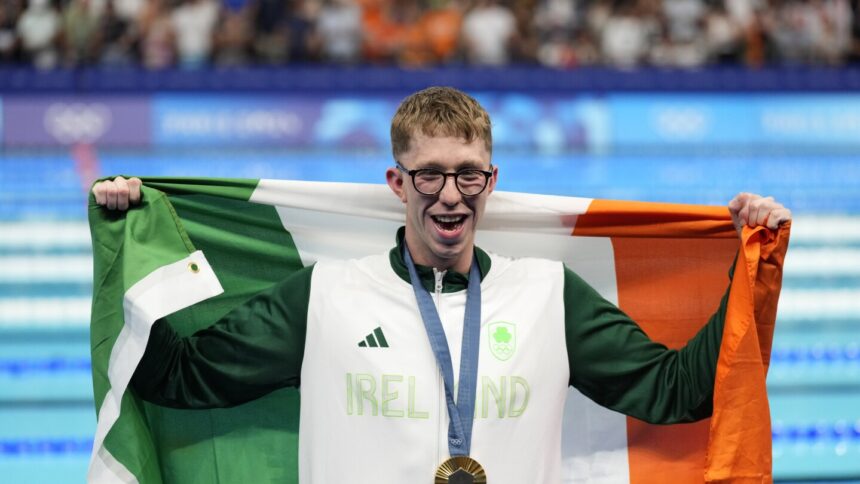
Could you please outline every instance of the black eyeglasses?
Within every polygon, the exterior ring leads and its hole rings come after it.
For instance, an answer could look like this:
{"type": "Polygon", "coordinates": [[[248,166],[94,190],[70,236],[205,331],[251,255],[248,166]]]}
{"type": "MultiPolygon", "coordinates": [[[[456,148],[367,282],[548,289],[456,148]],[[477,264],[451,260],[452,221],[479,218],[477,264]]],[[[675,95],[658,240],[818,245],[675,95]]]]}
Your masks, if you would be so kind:
{"type": "Polygon", "coordinates": [[[426,195],[436,195],[442,191],[448,177],[453,177],[457,188],[463,196],[476,196],[484,191],[492,174],[492,164],[490,172],[471,168],[463,169],[453,173],[448,173],[432,168],[426,168],[414,170],[408,170],[396,160],[396,167],[402,172],[411,176],[414,188],[420,193],[426,195]]]}

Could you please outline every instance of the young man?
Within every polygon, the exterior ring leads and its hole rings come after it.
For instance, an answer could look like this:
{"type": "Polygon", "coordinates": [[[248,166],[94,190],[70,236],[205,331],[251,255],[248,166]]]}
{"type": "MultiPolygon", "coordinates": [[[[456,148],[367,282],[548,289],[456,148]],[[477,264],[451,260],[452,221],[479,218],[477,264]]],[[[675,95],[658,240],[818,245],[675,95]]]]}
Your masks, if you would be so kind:
{"type": "MultiPolygon", "coordinates": [[[[429,482],[439,473],[478,482],[487,477],[493,484],[561,481],[561,417],[569,384],[602,405],[650,422],[668,423],[696,420],[710,415],[714,376],[725,314],[725,299],[705,327],[680,351],[652,342],[632,320],[560,263],[536,259],[510,259],[487,253],[474,245],[475,230],[499,175],[491,162],[492,146],[489,116],[473,98],[451,88],[430,88],[406,98],[393,118],[391,134],[395,166],[385,172],[389,186],[405,205],[406,221],[391,252],[357,260],[324,262],[299,270],[266,293],[258,295],[210,327],[184,339],[163,322],[156,323],[132,384],[138,394],[157,404],[187,408],[235,406],[284,386],[301,386],[300,482],[429,482]],[[501,358],[485,350],[491,337],[502,340],[507,336],[504,324],[490,335],[491,322],[517,321],[517,349],[501,358]],[[354,351],[369,330],[365,346],[385,347],[385,351],[354,351]]],[[[771,199],[742,193],[728,204],[736,227],[765,225],[773,229],[791,218],[790,212],[771,199]]],[[[118,178],[93,187],[98,203],[123,210],[140,200],[139,181],[118,178]]]]}

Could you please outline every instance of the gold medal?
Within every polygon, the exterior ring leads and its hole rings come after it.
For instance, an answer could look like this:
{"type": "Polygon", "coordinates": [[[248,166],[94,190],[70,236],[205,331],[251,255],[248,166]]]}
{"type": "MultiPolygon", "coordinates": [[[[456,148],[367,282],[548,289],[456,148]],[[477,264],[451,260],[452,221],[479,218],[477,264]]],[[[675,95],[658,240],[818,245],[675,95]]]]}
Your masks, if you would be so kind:
{"type": "Polygon", "coordinates": [[[466,456],[457,456],[449,459],[441,464],[437,469],[435,475],[435,484],[487,484],[487,479],[486,474],[483,468],[477,461],[470,457],[466,456]]]}

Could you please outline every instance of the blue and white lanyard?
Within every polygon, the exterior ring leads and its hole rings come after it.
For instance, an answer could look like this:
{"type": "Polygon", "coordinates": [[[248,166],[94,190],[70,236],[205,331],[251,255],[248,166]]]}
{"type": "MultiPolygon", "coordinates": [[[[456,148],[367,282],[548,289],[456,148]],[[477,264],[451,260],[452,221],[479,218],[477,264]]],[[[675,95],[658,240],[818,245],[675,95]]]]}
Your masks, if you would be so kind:
{"type": "Polygon", "coordinates": [[[443,378],[446,402],[450,419],[448,434],[448,445],[451,456],[467,456],[470,452],[476,393],[480,335],[481,301],[480,274],[476,258],[474,255],[469,275],[461,351],[459,385],[456,404],[454,399],[453,367],[447,340],[438,312],[429,293],[421,282],[408,248],[404,243],[404,261],[409,271],[411,283],[416,296],[419,310],[443,378]]]}

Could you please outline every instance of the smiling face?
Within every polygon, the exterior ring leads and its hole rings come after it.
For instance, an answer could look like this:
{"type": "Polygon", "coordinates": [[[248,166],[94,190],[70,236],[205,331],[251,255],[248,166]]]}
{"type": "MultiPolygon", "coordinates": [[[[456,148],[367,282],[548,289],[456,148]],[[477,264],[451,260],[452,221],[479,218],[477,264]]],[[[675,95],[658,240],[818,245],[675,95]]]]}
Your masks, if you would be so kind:
{"type": "MultiPolygon", "coordinates": [[[[448,177],[441,192],[436,195],[425,195],[418,192],[414,187],[410,176],[395,168],[389,168],[386,175],[389,186],[406,206],[406,229],[405,238],[411,254],[417,264],[431,266],[441,270],[453,269],[467,274],[472,259],[476,226],[482,215],[489,195],[493,191],[497,177],[497,168],[492,167],[493,174],[483,192],[475,196],[463,196],[456,187],[453,177],[448,177]]],[[[486,171],[491,169],[490,156],[485,141],[477,138],[471,141],[453,136],[431,136],[421,133],[414,133],[407,149],[398,155],[398,161],[408,170],[434,168],[450,174],[469,167],[486,171]]]]}

